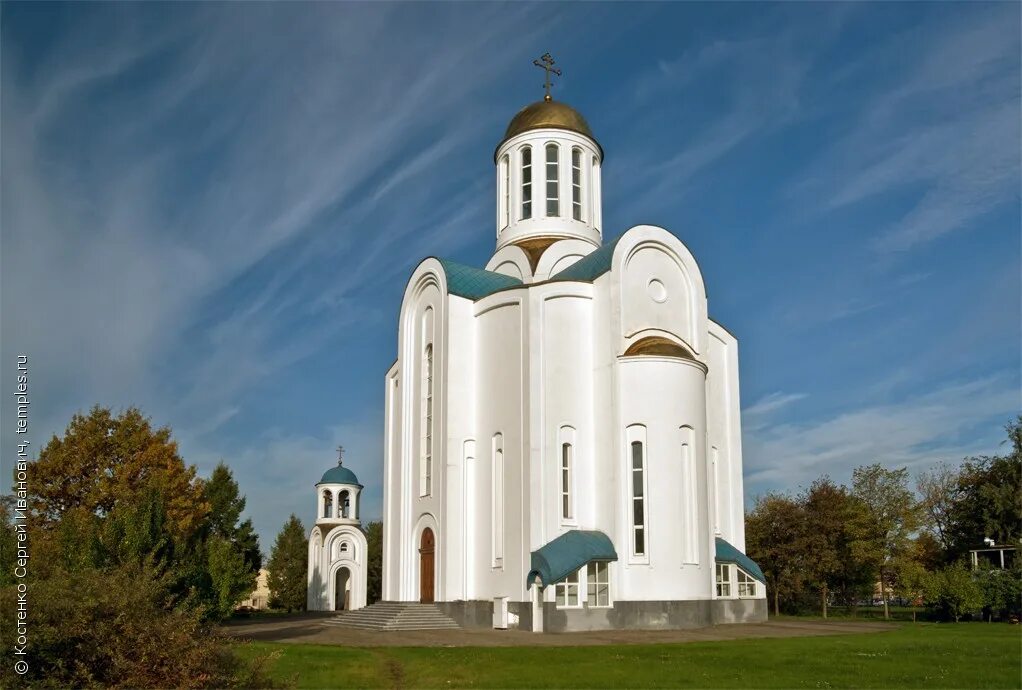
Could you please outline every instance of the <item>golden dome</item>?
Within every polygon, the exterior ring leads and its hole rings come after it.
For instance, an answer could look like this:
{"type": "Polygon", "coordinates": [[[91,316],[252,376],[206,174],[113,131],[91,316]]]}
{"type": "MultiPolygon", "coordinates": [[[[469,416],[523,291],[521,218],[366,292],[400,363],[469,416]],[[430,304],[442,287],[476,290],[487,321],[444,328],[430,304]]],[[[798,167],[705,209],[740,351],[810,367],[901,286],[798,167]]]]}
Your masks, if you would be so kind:
{"type": "Polygon", "coordinates": [[[595,138],[584,117],[577,111],[565,103],[552,100],[543,100],[531,104],[522,109],[513,117],[508,126],[503,139],[497,148],[499,149],[507,140],[517,135],[530,130],[549,128],[563,129],[581,134],[595,141],[602,155],[602,150],[595,138]]]}

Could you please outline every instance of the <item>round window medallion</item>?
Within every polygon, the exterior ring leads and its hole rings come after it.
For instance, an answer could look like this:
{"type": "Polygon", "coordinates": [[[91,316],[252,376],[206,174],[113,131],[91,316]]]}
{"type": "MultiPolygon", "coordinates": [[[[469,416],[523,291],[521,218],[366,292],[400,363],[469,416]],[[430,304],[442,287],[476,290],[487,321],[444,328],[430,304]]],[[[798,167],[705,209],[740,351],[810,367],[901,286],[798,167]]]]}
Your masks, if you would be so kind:
{"type": "Polygon", "coordinates": [[[649,281],[647,289],[650,296],[656,303],[662,303],[666,301],[668,296],[665,285],[659,280],[654,278],[649,281]]]}

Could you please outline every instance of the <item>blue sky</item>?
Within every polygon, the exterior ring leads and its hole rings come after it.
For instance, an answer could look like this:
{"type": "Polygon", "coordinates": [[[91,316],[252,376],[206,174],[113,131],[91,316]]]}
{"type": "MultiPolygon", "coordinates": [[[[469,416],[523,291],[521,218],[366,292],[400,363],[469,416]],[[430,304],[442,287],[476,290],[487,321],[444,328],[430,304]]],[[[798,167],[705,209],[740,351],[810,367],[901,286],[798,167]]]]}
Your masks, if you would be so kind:
{"type": "MultiPolygon", "coordinates": [[[[704,271],[712,315],[739,337],[747,498],[774,488],[797,488],[823,473],[845,482],[854,466],[875,461],[919,471],[936,461],[995,451],[1020,403],[1020,9],[1018,3],[694,4],[128,4],[2,5],[2,383],[9,392],[15,354],[32,358],[32,438],[39,444],[93,402],[119,409],[132,404],[173,429],[186,458],[207,474],[221,457],[235,470],[266,549],[289,512],[313,518],[313,483],[333,463],[338,442],[367,488],[367,514],[380,514],[383,375],[396,356],[396,316],[407,276],[422,256],[435,254],[482,267],[493,250],[493,150],[513,113],[541,96],[542,74],[530,61],[549,50],[565,72],[554,93],[584,113],[605,150],[604,217],[608,237],[638,223],[662,224],[689,245],[704,271]]],[[[5,462],[12,456],[12,397],[1,400],[5,462]]]]}

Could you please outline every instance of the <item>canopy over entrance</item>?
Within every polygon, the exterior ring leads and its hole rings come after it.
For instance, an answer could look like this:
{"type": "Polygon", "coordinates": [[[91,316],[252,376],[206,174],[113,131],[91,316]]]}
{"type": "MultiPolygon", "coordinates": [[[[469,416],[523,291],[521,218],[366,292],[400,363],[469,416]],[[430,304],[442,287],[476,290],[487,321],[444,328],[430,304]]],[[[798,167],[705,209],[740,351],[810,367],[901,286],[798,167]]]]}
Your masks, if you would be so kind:
{"type": "Polygon", "coordinates": [[[615,561],[619,558],[609,537],[600,531],[570,530],[531,553],[531,569],[526,580],[527,587],[531,586],[536,575],[541,578],[541,587],[545,587],[558,581],[592,561],[615,561]]]}
{"type": "Polygon", "coordinates": [[[766,584],[765,576],[759,566],[750,558],[724,539],[717,537],[715,558],[717,562],[728,563],[733,563],[739,566],[749,574],[764,584],[766,584]]]}

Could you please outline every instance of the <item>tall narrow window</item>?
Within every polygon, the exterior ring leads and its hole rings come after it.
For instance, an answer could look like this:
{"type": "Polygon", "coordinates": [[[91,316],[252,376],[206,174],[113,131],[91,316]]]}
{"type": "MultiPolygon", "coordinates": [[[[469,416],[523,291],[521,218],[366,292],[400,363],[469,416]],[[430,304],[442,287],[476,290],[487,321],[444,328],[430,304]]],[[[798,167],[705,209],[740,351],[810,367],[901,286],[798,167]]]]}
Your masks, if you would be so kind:
{"type": "Polygon", "coordinates": [[[563,443],[561,447],[561,486],[562,508],[562,518],[569,519],[573,517],[573,511],[571,491],[571,477],[573,456],[573,449],[570,443],[563,443]]]}
{"type": "Polygon", "coordinates": [[[698,541],[699,530],[697,473],[694,452],[694,432],[692,428],[684,425],[681,429],[682,440],[681,455],[683,484],[682,489],[683,504],[682,511],[685,524],[681,531],[684,563],[699,564],[698,541]]]}
{"type": "Polygon", "coordinates": [[[329,490],[323,491],[323,509],[322,518],[329,518],[333,517],[332,510],[333,512],[333,505],[332,494],[329,490]]]}
{"type": "Polygon", "coordinates": [[[553,217],[559,216],[559,204],[558,155],[558,146],[554,144],[549,144],[546,148],[546,216],[553,217]]]}
{"type": "Polygon", "coordinates": [[[582,183],[581,156],[581,150],[578,148],[572,148],[572,208],[573,220],[582,221],[582,192],[581,187],[582,183]]]}
{"type": "Polygon", "coordinates": [[[496,434],[493,439],[492,476],[491,486],[492,490],[491,498],[492,552],[492,567],[502,567],[504,539],[504,470],[502,440],[502,434],[496,434]]]}
{"type": "Polygon", "coordinates": [[[729,564],[718,563],[716,566],[716,592],[718,597],[731,597],[731,569],[729,564]]]}
{"type": "Polygon", "coordinates": [[[350,518],[350,495],[348,491],[342,491],[339,496],[338,502],[339,504],[340,517],[345,518],[350,518]]]}
{"type": "Polygon", "coordinates": [[[432,469],[432,428],[433,406],[433,348],[431,343],[425,347],[423,366],[423,393],[424,427],[423,431],[424,437],[423,460],[423,491],[424,495],[431,495],[432,469]]]}
{"type": "Polygon", "coordinates": [[[501,163],[502,173],[502,196],[501,219],[501,227],[506,228],[509,224],[510,202],[510,171],[509,158],[506,154],[502,159],[501,163]]]}
{"type": "Polygon", "coordinates": [[[644,555],[646,551],[644,479],[644,452],[643,443],[635,440],[631,445],[631,456],[633,527],[633,554],[638,555],[644,555]]]}
{"type": "Polygon", "coordinates": [[[521,151],[521,185],[522,189],[521,212],[521,219],[528,219],[532,217],[532,162],[531,147],[524,147],[521,151]]]}
{"type": "Polygon", "coordinates": [[[607,607],[610,605],[609,598],[609,564],[606,562],[590,562],[587,567],[587,603],[589,607],[607,607]]]}
{"type": "Polygon", "coordinates": [[[559,607],[579,607],[579,571],[574,571],[569,574],[561,581],[556,584],[556,605],[559,607]]]}

